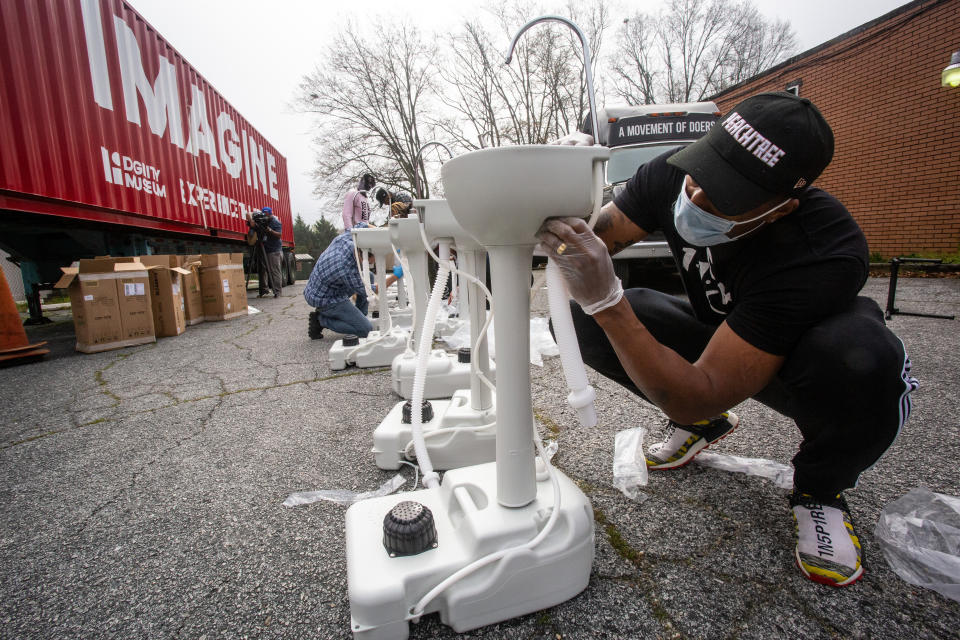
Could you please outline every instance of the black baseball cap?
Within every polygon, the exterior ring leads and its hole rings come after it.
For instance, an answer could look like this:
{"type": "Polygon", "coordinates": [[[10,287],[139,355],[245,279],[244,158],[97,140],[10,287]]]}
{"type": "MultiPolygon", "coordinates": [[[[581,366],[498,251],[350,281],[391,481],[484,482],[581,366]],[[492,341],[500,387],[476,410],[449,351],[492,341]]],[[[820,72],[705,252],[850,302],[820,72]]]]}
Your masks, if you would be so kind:
{"type": "Polygon", "coordinates": [[[703,137],[670,157],[667,162],[692,176],[718,211],[729,216],[739,215],[775,198],[794,196],[816,179],[831,161],[834,149],[834,137],[830,127],[819,111],[809,100],[787,92],[775,92],[755,95],[740,102],[703,137]]]}

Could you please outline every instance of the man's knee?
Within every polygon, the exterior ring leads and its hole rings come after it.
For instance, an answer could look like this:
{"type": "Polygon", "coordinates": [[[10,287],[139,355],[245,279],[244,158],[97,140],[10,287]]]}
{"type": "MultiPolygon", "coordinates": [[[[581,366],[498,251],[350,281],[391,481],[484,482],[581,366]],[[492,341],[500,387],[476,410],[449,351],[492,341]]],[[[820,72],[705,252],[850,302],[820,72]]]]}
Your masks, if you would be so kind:
{"type": "Polygon", "coordinates": [[[879,376],[889,375],[893,372],[899,373],[902,368],[905,356],[901,342],[885,325],[878,307],[871,301],[864,303],[859,302],[854,308],[826,319],[802,336],[794,352],[802,354],[803,359],[821,363],[832,371],[835,380],[859,380],[867,383],[879,376]]]}
{"type": "Polygon", "coordinates": [[[360,322],[357,328],[356,334],[360,337],[367,337],[369,333],[373,330],[373,326],[371,322],[365,316],[360,322]]]}

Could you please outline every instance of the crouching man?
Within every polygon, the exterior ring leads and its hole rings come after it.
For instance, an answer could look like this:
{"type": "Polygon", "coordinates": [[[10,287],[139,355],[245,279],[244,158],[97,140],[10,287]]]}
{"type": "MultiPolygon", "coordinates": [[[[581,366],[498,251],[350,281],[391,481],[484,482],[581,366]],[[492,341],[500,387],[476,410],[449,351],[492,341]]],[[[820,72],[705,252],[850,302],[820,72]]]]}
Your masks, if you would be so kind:
{"type": "MultiPolygon", "coordinates": [[[[337,333],[366,337],[373,327],[367,316],[368,301],[364,285],[359,270],[355,247],[351,233],[348,229],[336,237],[318,259],[311,273],[303,294],[308,304],[316,308],[310,315],[308,333],[311,339],[322,339],[322,329],[327,328],[337,333]],[[356,295],[356,305],[350,298],[356,295]]],[[[367,227],[366,223],[360,222],[356,227],[367,227]]]]}
{"type": "Polygon", "coordinates": [[[863,575],[861,547],[842,491],[855,486],[861,473],[873,465],[893,442],[910,411],[910,394],[916,387],[902,341],[885,326],[881,310],[873,300],[858,294],[868,275],[868,251],[864,234],[845,207],[832,195],[811,185],[832,160],[835,139],[826,121],[810,100],[785,93],[753,95],[733,108],[706,136],[682,150],[672,150],[641,166],[620,195],[604,208],[593,230],[579,218],[547,220],[539,234],[543,247],[562,270],[572,299],[575,325],[584,360],[597,371],[659,407],[670,419],[670,433],[646,453],[648,469],[661,472],[682,467],[709,445],[730,434],[739,424],[729,408],[751,397],[795,421],[803,440],[793,460],[795,486],[790,502],[796,536],[795,562],[807,579],[837,587],[853,584],[863,575]],[[609,256],[656,231],[663,230],[681,274],[690,302],[646,289],[623,290],[609,256]]]}

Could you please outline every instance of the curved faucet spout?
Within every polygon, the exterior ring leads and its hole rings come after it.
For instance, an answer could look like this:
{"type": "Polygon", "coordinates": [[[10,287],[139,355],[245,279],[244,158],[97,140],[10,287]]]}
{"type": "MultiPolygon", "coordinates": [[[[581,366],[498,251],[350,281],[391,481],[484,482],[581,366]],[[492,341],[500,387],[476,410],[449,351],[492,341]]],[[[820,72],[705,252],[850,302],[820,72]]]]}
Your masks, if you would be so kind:
{"type": "Polygon", "coordinates": [[[596,142],[599,131],[598,118],[592,72],[592,65],[590,47],[584,34],[578,26],[570,20],[561,16],[551,15],[546,15],[531,20],[518,31],[511,42],[504,64],[509,65],[512,59],[514,49],[521,35],[531,27],[541,22],[553,21],[563,23],[575,32],[579,37],[582,45],[589,106],[591,115],[592,133],[596,142]]]}
{"type": "Polygon", "coordinates": [[[454,155],[448,147],[444,143],[437,141],[430,141],[423,144],[419,149],[415,157],[414,167],[414,187],[415,195],[420,196],[419,174],[419,170],[421,155],[424,150],[431,146],[438,146],[443,148],[452,159],[454,155]]]}

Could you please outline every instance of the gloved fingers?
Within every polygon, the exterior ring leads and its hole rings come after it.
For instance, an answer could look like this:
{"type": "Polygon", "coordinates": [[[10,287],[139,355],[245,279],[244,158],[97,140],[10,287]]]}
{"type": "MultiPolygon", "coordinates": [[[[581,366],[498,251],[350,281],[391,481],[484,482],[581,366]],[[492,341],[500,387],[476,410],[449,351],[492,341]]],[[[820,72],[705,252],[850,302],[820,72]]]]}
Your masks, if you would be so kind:
{"type": "Polygon", "coordinates": [[[537,235],[540,240],[540,245],[545,253],[549,255],[557,250],[557,248],[564,242],[557,235],[541,227],[541,228],[537,235]]]}
{"type": "Polygon", "coordinates": [[[565,242],[573,239],[574,233],[565,218],[549,218],[542,223],[537,233],[538,237],[552,236],[561,242],[565,242]]]}
{"type": "Polygon", "coordinates": [[[544,253],[551,258],[556,256],[573,257],[584,255],[582,248],[573,240],[567,242],[556,235],[548,231],[543,231],[539,236],[541,240],[540,245],[544,253]]]}
{"type": "Polygon", "coordinates": [[[559,255],[569,256],[586,255],[590,253],[590,245],[599,241],[583,220],[576,218],[555,218],[545,221],[538,232],[538,237],[542,239],[546,237],[556,239],[545,243],[559,255]]]}
{"type": "Polygon", "coordinates": [[[567,224],[576,232],[581,234],[591,232],[592,231],[587,223],[584,219],[577,217],[566,217],[560,219],[567,224]]]}

